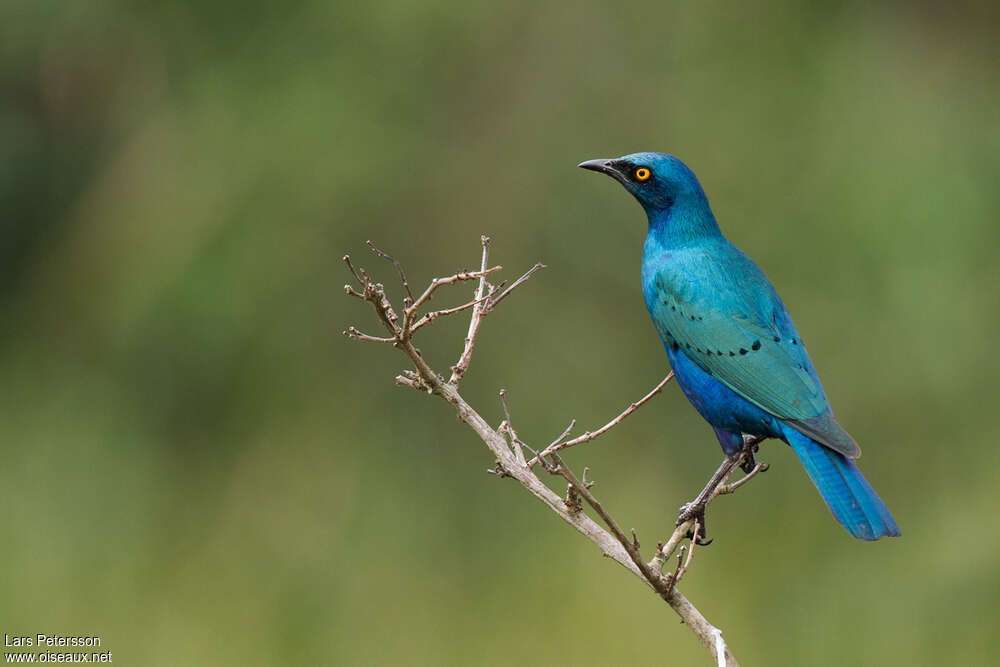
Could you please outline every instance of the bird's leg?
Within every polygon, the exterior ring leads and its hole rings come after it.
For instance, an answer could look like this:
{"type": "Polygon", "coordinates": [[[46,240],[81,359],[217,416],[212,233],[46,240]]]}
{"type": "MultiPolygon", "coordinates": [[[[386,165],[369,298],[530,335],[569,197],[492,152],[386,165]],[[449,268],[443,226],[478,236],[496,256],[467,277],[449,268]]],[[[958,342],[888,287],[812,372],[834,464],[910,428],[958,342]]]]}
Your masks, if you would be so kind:
{"type": "Polygon", "coordinates": [[[764,437],[744,435],[743,439],[744,445],[742,450],[734,454],[727,456],[702,490],[694,500],[681,507],[679,516],[675,525],[680,525],[689,520],[697,519],[698,535],[693,535],[689,533],[688,537],[703,546],[712,542],[707,537],[705,514],[708,504],[714,496],[716,489],[728,479],[738,464],[748,473],[753,470],[756,465],[754,454],[764,437]]]}
{"type": "Polygon", "coordinates": [[[697,519],[699,535],[688,535],[692,539],[702,546],[709,544],[711,540],[706,540],[707,536],[705,514],[708,503],[712,497],[716,488],[728,478],[741,459],[741,453],[737,453],[727,457],[722,463],[696,498],[692,501],[682,506],[679,516],[675,525],[680,525],[689,520],[697,519]]]}

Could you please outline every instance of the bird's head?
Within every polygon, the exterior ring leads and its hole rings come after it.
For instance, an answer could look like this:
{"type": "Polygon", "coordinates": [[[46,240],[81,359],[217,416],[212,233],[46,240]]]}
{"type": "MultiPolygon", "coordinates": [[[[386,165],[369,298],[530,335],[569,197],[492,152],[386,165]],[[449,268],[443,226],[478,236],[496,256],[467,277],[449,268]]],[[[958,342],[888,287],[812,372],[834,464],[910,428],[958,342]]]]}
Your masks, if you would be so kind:
{"type": "Polygon", "coordinates": [[[677,202],[706,202],[704,193],[694,173],[680,160],[670,155],[653,152],[642,152],[611,159],[598,159],[582,162],[579,167],[607,174],[621,183],[639,202],[648,213],[652,214],[668,210],[677,202]]]}

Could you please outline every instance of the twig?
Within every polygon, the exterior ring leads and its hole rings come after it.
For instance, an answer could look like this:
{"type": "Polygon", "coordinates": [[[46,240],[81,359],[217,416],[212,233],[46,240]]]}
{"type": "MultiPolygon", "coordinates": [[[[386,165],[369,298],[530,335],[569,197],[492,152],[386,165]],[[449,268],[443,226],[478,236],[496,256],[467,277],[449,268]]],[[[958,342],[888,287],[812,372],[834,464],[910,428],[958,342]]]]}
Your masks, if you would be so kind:
{"type": "Polygon", "coordinates": [[[434,311],[427,313],[410,327],[410,333],[412,334],[422,327],[430,323],[438,317],[451,315],[465,310],[489,299],[489,294],[479,299],[475,299],[459,306],[453,308],[434,311]]]}
{"type": "Polygon", "coordinates": [[[554,451],[554,447],[563,441],[570,433],[575,426],[577,420],[573,419],[563,432],[543,451],[554,451]]]}
{"type": "Polygon", "coordinates": [[[684,556],[689,546],[681,546],[676,559],[676,564],[674,572],[669,576],[668,589],[672,592],[674,589],[675,583],[679,580],[680,574],[683,564],[684,556]]]}
{"type": "MultiPolygon", "coordinates": [[[[471,361],[471,356],[482,319],[484,307],[482,304],[477,304],[473,308],[467,335],[465,339],[463,350],[457,362],[452,368],[452,372],[448,383],[457,387],[468,368],[471,361]]],[[[481,264],[481,271],[485,271],[488,261],[490,238],[484,235],[481,238],[482,251],[481,264]]],[[[485,277],[481,277],[475,293],[475,301],[481,300],[484,296],[486,285],[485,277]]]]}
{"type": "MultiPolygon", "coordinates": [[[[602,435],[625,419],[662,390],[665,385],[675,376],[671,370],[665,378],[648,393],[637,401],[629,405],[622,413],[600,428],[592,432],[587,432],[577,438],[564,442],[560,442],[567,434],[551,444],[540,455],[546,456],[554,452],[588,442],[602,435]]],[[[529,467],[533,467],[538,461],[537,457],[528,462],[529,467]]]]}
{"type": "Polygon", "coordinates": [[[350,258],[350,254],[345,254],[342,259],[346,264],[348,268],[355,278],[359,285],[364,286],[366,283],[359,274],[353,265],[350,258]]]}
{"type": "Polygon", "coordinates": [[[581,482],[558,454],[552,453],[548,456],[555,462],[553,474],[558,474],[565,478],[569,484],[573,486],[578,494],[588,503],[601,518],[612,533],[629,555],[634,564],[648,581],[653,584],[661,578],[658,574],[654,574],[643,560],[637,549],[624,533],[614,518],[605,510],[603,506],[590,491],[588,486],[581,482]]]}
{"type": "Polygon", "coordinates": [[[397,339],[390,337],[378,337],[365,334],[356,329],[356,328],[352,326],[343,332],[344,335],[359,341],[386,343],[393,343],[397,339]]]}
{"type": "Polygon", "coordinates": [[[507,296],[515,289],[526,281],[538,270],[546,267],[546,265],[537,262],[533,267],[515,281],[495,298],[490,300],[488,304],[484,309],[487,312],[495,308],[498,303],[507,296]]]}
{"type": "Polygon", "coordinates": [[[408,303],[404,300],[404,308],[413,302],[413,296],[411,291],[402,265],[394,258],[378,248],[373,244],[371,240],[367,240],[366,243],[373,253],[391,262],[397,270],[402,284],[407,294],[408,303]]]}
{"type": "MultiPolygon", "coordinates": [[[[671,583],[675,585],[680,582],[692,562],[695,549],[698,544],[697,539],[692,539],[689,543],[689,547],[687,553],[687,557],[683,565],[676,573],[671,583]]],[[[693,534],[697,535],[699,531],[699,523],[696,519],[692,530],[693,534]]]]}
{"type": "Polygon", "coordinates": [[[715,492],[715,496],[730,494],[734,492],[753,478],[760,473],[765,472],[769,469],[768,463],[758,462],[752,470],[743,477],[736,481],[728,484],[722,484],[718,486],[715,492]]]}
{"type": "Polygon", "coordinates": [[[461,281],[481,279],[485,276],[496,272],[502,269],[500,265],[478,271],[462,271],[446,277],[432,279],[431,283],[416,301],[405,310],[412,315],[424,303],[431,298],[432,295],[439,287],[461,281]]]}
{"type": "Polygon", "coordinates": [[[525,466],[525,458],[522,447],[522,443],[513,425],[505,389],[501,389],[499,393],[505,416],[505,422],[498,430],[502,431],[506,430],[510,437],[511,447],[519,464],[525,466]]]}

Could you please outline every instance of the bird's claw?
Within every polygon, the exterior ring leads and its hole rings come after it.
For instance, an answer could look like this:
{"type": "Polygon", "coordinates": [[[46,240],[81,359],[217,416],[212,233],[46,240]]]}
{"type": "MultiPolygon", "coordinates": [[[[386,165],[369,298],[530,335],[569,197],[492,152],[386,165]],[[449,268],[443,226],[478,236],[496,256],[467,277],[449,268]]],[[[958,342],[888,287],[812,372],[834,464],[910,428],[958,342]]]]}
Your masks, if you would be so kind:
{"type": "Polygon", "coordinates": [[[706,546],[712,543],[713,539],[707,539],[706,520],[705,518],[706,506],[695,502],[690,502],[681,507],[679,516],[675,525],[679,526],[684,523],[690,520],[694,520],[697,534],[692,530],[688,530],[686,537],[700,546],[706,546]]]}
{"type": "Polygon", "coordinates": [[[756,466],[755,452],[758,447],[755,445],[745,451],[743,459],[740,466],[744,473],[749,474],[753,471],[756,466]]]}
{"type": "Polygon", "coordinates": [[[743,434],[743,459],[740,465],[741,469],[747,474],[750,474],[756,466],[755,454],[759,449],[759,444],[765,439],[762,437],[743,434]]]}
{"type": "Polygon", "coordinates": [[[695,539],[692,531],[689,530],[686,534],[687,538],[693,541],[699,546],[707,546],[711,544],[714,540],[714,538],[710,539],[704,539],[704,533],[701,529],[699,532],[702,537],[695,539]]]}

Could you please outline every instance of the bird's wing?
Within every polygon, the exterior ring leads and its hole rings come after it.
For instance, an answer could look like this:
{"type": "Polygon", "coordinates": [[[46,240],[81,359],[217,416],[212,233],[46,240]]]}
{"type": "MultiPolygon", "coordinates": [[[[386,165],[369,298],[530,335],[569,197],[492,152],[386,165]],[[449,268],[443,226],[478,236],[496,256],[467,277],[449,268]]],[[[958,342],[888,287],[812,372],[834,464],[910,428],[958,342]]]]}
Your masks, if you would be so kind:
{"type": "Polygon", "coordinates": [[[667,345],[675,345],[701,368],[751,402],[825,445],[851,458],[859,456],[860,450],[854,441],[833,419],[825,394],[805,349],[784,306],[769,282],[759,269],[740,253],[751,268],[711,276],[708,283],[673,277],[664,271],[657,275],[654,284],[653,319],[667,345]],[[714,290],[707,294],[703,284],[711,284],[714,290]]]}

